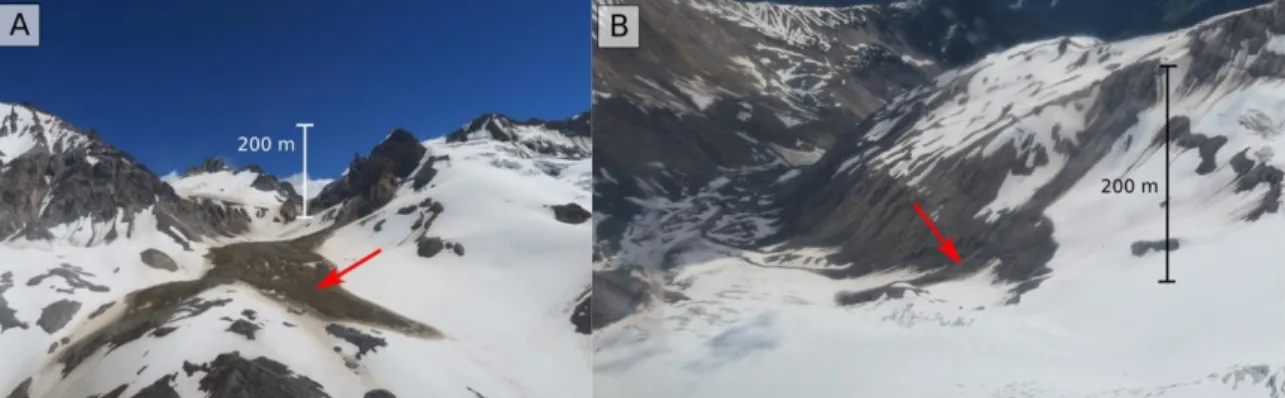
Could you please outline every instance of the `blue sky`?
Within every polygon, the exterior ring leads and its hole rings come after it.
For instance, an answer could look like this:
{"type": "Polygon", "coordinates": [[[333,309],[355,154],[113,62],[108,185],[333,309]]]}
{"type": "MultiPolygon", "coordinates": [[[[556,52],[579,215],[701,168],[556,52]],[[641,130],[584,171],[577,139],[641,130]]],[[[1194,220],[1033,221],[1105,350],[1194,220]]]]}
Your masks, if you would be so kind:
{"type": "Polygon", "coordinates": [[[367,154],[393,127],[402,126],[424,139],[444,134],[484,112],[504,113],[517,118],[564,118],[590,108],[590,3],[586,1],[451,1],[228,0],[213,2],[141,0],[126,2],[65,0],[41,2],[42,44],[40,48],[0,48],[0,101],[29,101],[79,126],[97,129],[106,141],[129,152],[160,175],[194,165],[206,156],[222,156],[239,165],[254,163],[283,178],[300,172],[300,153],[237,153],[238,136],[300,137],[294,123],[307,120],[317,125],[309,131],[309,175],[337,177],[356,153],[367,154]]]}

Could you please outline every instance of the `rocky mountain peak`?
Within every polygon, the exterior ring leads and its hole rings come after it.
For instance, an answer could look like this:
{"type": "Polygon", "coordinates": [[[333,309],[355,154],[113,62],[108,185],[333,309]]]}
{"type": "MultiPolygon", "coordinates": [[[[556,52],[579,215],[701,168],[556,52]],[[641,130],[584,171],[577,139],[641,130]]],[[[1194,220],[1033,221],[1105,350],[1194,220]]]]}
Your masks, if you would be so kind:
{"type": "Polygon", "coordinates": [[[222,171],[230,171],[233,169],[227,164],[226,160],[220,157],[207,157],[199,164],[191,167],[184,171],[183,176],[187,177],[200,174],[211,173],[222,171]]]}
{"type": "Polygon", "coordinates": [[[590,156],[590,136],[589,113],[585,112],[567,119],[559,120],[547,120],[532,118],[520,122],[502,114],[486,113],[445,136],[446,142],[460,142],[487,139],[512,144],[540,155],[574,159],[584,158],[590,156]]]}
{"type": "Polygon", "coordinates": [[[515,125],[515,121],[507,116],[502,114],[490,113],[484,113],[472,121],[453,132],[446,135],[448,142],[452,142],[465,141],[470,139],[487,138],[493,139],[499,141],[512,141],[516,138],[511,132],[512,127],[515,125]]]}
{"type": "MultiPolygon", "coordinates": [[[[79,129],[67,122],[32,105],[0,105],[0,178],[6,183],[0,185],[0,239],[25,239],[34,240],[67,239],[86,246],[105,243],[133,233],[135,216],[150,209],[165,233],[183,245],[206,236],[231,236],[248,230],[248,218],[239,213],[227,211],[219,202],[189,200],[178,195],[173,188],[126,152],[103,142],[96,132],[79,129]],[[56,237],[52,231],[57,227],[82,220],[95,224],[94,228],[77,230],[56,237]]],[[[211,160],[197,168],[210,169],[225,167],[219,161],[211,160]]]]}
{"type": "Polygon", "coordinates": [[[427,150],[408,130],[397,128],[392,131],[385,140],[376,146],[367,158],[356,153],[345,175],[328,185],[309,203],[310,208],[319,211],[341,204],[345,206],[336,213],[328,216],[338,219],[337,223],[342,224],[365,216],[378,209],[391,200],[398,184],[411,175],[418,167],[427,150]]]}

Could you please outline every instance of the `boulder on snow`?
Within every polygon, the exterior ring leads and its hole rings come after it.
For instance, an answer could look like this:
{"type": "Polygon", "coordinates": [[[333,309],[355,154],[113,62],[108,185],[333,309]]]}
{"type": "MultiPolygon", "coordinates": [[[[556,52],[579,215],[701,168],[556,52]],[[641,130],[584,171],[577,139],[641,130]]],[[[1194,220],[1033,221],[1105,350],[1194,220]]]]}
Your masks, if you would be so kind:
{"type": "Polygon", "coordinates": [[[333,323],[332,323],[326,326],[325,331],[329,334],[345,341],[356,347],[357,351],[355,358],[360,359],[365,355],[369,353],[376,352],[378,347],[388,347],[387,341],[383,338],[372,335],[353,328],[333,323]]]}
{"type": "Polygon", "coordinates": [[[579,224],[584,222],[591,218],[592,214],[576,203],[569,203],[567,204],[550,206],[553,210],[556,219],[561,222],[571,224],[579,224]]]}
{"type": "Polygon", "coordinates": [[[592,301],[592,294],[591,290],[584,293],[574,309],[570,321],[574,326],[577,333],[589,335],[592,331],[590,308],[592,301]]]}
{"type": "Polygon", "coordinates": [[[384,389],[376,389],[368,391],[364,394],[363,398],[396,398],[396,396],[390,392],[384,389]]]}
{"type": "Polygon", "coordinates": [[[451,242],[447,241],[445,244],[445,248],[454,252],[458,256],[464,256],[464,249],[461,243],[455,242],[451,242]]]}
{"type": "Polygon", "coordinates": [[[237,319],[231,323],[225,331],[240,335],[249,340],[255,340],[255,335],[257,331],[261,329],[261,327],[249,321],[242,319],[237,319]]]}
{"type": "Polygon", "coordinates": [[[445,244],[441,238],[435,237],[422,237],[417,240],[417,253],[420,257],[431,258],[438,254],[445,248],[445,244]]]}
{"type": "Polygon", "coordinates": [[[173,272],[178,270],[178,265],[170,256],[156,249],[149,248],[140,253],[141,261],[150,267],[169,271],[173,272]]]}

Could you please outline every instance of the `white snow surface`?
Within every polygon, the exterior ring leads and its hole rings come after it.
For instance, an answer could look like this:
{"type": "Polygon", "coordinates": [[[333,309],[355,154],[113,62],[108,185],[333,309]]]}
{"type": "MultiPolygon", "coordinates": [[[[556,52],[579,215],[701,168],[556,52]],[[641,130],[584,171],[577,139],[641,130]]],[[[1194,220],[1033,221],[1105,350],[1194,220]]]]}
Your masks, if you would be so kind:
{"type": "MultiPolygon", "coordinates": [[[[517,145],[482,139],[450,144],[441,139],[425,142],[429,156],[450,155],[450,162],[436,164],[438,174],[431,184],[416,192],[406,182],[391,203],[367,217],[373,222],[356,222],[338,229],[317,252],[341,267],[378,248],[383,253],[344,277],[344,288],[393,311],[443,331],[444,340],[423,339],[359,324],[345,325],[387,340],[387,345],[356,359],[354,346],[323,331],[329,321],[288,311],[287,306],[246,284],[223,285],[201,293],[202,300],[232,300],[191,318],[171,320],[176,330],[162,337],[147,335],[112,349],[100,348],[64,379],[59,358],[67,346],[55,342],[65,337],[73,344],[120,316],[125,306],[119,302],[92,320],[88,315],[103,304],[120,300],[129,292],[163,283],[196,279],[212,266],[203,258],[210,245],[196,242],[188,252],[157,229],[157,221],[148,210],[136,214],[133,236],[87,247],[88,239],[101,239],[107,228],[87,220],[55,229],[54,241],[10,240],[0,244],[0,296],[25,326],[0,329],[0,391],[6,394],[29,377],[31,398],[79,397],[102,394],[122,384],[130,385],[121,396],[131,396],[166,375],[176,375],[171,386],[184,397],[205,397],[197,388],[204,371],[182,372],[184,361],[202,365],[222,353],[235,352],[248,359],[263,356],[287,365],[292,372],[319,382],[331,397],[359,397],[376,387],[403,397],[589,397],[591,372],[587,336],[576,334],[569,318],[576,300],[589,284],[591,224],[561,224],[547,206],[575,202],[590,209],[590,161],[536,156],[517,145]],[[414,214],[398,215],[397,209],[421,203],[427,197],[443,204],[444,211],[426,232],[467,248],[463,256],[447,251],[427,259],[416,255],[414,214]],[[64,328],[48,333],[36,324],[43,308],[63,298],[82,304],[64,328]],[[230,319],[242,318],[242,310],[254,310],[259,330],[253,340],[226,331],[230,319]],[[174,272],[149,267],[140,262],[140,251],[156,248],[172,257],[180,268],[174,272]],[[60,277],[36,278],[59,267],[75,267],[84,281],[102,287],[92,291],[60,277]]],[[[178,192],[189,197],[223,200],[248,206],[278,205],[280,199],[249,187],[256,173],[218,172],[171,180],[178,192]]],[[[252,234],[213,242],[290,239],[329,226],[322,216],[285,224],[258,224],[252,234]]]]}
{"type": "Polygon", "coordinates": [[[88,145],[90,139],[79,132],[71,125],[45,112],[34,109],[28,106],[8,103],[0,103],[0,164],[6,164],[30,150],[39,147],[51,153],[72,148],[78,148],[88,145]]]}
{"type": "Polygon", "coordinates": [[[228,170],[222,170],[217,172],[201,173],[168,181],[178,194],[191,198],[208,199],[245,205],[260,208],[276,208],[288,198],[275,192],[263,191],[250,186],[261,174],[247,170],[238,171],[228,170]]]}
{"type": "MultiPolygon", "coordinates": [[[[976,142],[988,142],[984,149],[968,156],[986,156],[1003,144],[1028,140],[1052,149],[1051,126],[1061,124],[1061,139],[1073,139],[1086,122],[1074,105],[1052,106],[1048,102],[1083,89],[1111,73],[1108,64],[1156,59],[1175,63],[1173,113],[1190,116],[1193,132],[1227,136],[1228,142],[1217,154],[1219,169],[1205,176],[1193,172],[1200,161],[1196,152],[1174,148],[1172,165],[1172,234],[1182,245],[1171,257],[1174,284],[1157,284],[1164,275],[1164,255],[1133,256],[1127,247],[1132,241],[1162,239],[1165,228],[1160,194],[1104,195],[1099,177],[1123,177],[1164,183],[1165,153],[1147,144],[1164,123],[1163,101],[1139,115],[1139,122],[1123,137],[1135,145],[1118,147],[1044,213],[1054,222],[1054,239],[1059,246],[1049,266],[1053,271],[1041,286],[1023,295],[1018,305],[1004,305],[1010,286],[994,283],[993,263],[970,278],[921,287],[922,292],[849,307],[835,305],[835,293],[877,287],[915,277],[906,273],[885,273],[852,280],[831,280],[796,267],[764,267],[693,236],[689,229],[671,233],[658,226],[655,240],[625,245],[636,263],[649,256],[675,255],[673,241],[689,246],[674,262],[682,265],[670,281],[689,299],[654,306],[594,333],[595,397],[899,397],[1115,397],[1264,398],[1285,396],[1285,271],[1275,247],[1285,241],[1285,214],[1268,214],[1253,222],[1243,220],[1247,208],[1262,199],[1265,188],[1235,194],[1230,186],[1235,174],[1226,163],[1241,149],[1277,153],[1285,150],[1280,110],[1285,108],[1285,78],[1264,78],[1235,85],[1245,54],[1221,71],[1219,85],[1180,89],[1190,62],[1181,32],[1112,43],[1073,37],[1066,55],[1057,56],[1058,39],[1019,46],[938,78],[938,87],[970,74],[969,100],[934,108],[915,127],[923,133],[902,140],[881,158],[863,159],[906,177],[976,142]],[[1089,51],[1089,62],[1068,76],[1067,65],[1089,51]],[[1014,124],[993,128],[980,127],[1012,115],[1014,124]],[[1099,51],[1113,53],[1108,61],[1097,64],[1099,51]],[[914,159],[902,162],[903,149],[913,149],[914,159]],[[1046,106],[1040,114],[1028,114],[1035,106],[1046,106]]],[[[1065,164],[1063,156],[1050,149],[1049,162],[1028,176],[1010,176],[990,209],[997,213],[1023,204],[1065,164]]],[[[896,121],[891,117],[872,132],[874,140],[896,121]]],[[[1275,158],[1265,164],[1285,169],[1285,159],[1275,158]]],[[[1085,95],[1084,106],[1095,100],[1096,92],[1085,95]]],[[[898,101],[918,101],[912,92],[898,101]]]]}

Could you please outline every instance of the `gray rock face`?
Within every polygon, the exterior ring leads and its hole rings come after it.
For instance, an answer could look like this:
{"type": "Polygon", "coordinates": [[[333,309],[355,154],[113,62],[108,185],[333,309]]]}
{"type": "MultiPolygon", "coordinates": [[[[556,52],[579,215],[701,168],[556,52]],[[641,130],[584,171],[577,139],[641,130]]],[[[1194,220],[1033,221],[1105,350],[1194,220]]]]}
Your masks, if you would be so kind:
{"type": "Polygon", "coordinates": [[[46,333],[52,334],[57,331],[62,329],[74,316],[83,305],[79,302],[67,299],[62,299],[48,305],[43,309],[40,317],[37,323],[46,333]]]}
{"type": "Polygon", "coordinates": [[[200,164],[190,167],[184,171],[183,176],[185,177],[222,171],[232,171],[231,167],[227,164],[226,160],[220,157],[206,157],[200,164]]]}
{"type": "Polygon", "coordinates": [[[882,298],[897,299],[905,297],[909,293],[922,294],[927,292],[925,290],[906,284],[895,284],[895,283],[875,288],[856,292],[846,292],[839,294],[835,301],[842,305],[853,305],[866,303],[875,301],[882,298]]]}
{"type": "Polygon", "coordinates": [[[424,258],[432,258],[442,251],[446,247],[442,239],[437,237],[422,237],[417,240],[417,255],[424,258]]]}
{"type": "Polygon", "coordinates": [[[170,256],[158,250],[149,248],[140,253],[141,261],[150,267],[173,272],[178,270],[178,265],[170,256]]]}
{"type": "Polygon", "coordinates": [[[349,166],[348,173],[325,187],[309,204],[309,208],[320,211],[343,203],[342,209],[335,216],[339,224],[346,224],[371,214],[389,202],[395,193],[400,180],[407,178],[417,167],[427,151],[411,133],[403,129],[396,129],[382,142],[373,149],[369,157],[356,156],[349,166]]]}
{"type": "Polygon", "coordinates": [[[16,386],[14,390],[10,392],[7,396],[7,398],[30,398],[28,391],[32,382],[32,378],[27,378],[16,386]]]}
{"type": "Polygon", "coordinates": [[[1146,241],[1142,240],[1136,241],[1131,244],[1130,249],[1133,255],[1140,257],[1151,251],[1161,252],[1166,251],[1174,251],[1179,249],[1180,243],[1178,239],[1171,239],[1166,240],[1154,240],[1146,241]]]}
{"type": "Polygon", "coordinates": [[[183,370],[188,376],[199,372],[204,373],[199,382],[199,389],[212,397],[279,397],[330,398],[321,384],[305,376],[296,374],[286,365],[265,357],[246,359],[236,352],[221,354],[208,363],[202,364],[183,363],[183,370]]]}
{"type": "Polygon", "coordinates": [[[395,398],[397,396],[388,391],[383,389],[376,389],[367,392],[363,396],[363,398],[395,398]]]}
{"type": "Polygon", "coordinates": [[[457,242],[444,241],[445,250],[448,250],[454,253],[458,256],[463,256],[465,252],[463,245],[457,242]]]}
{"type": "Polygon", "coordinates": [[[1264,184],[1268,189],[1259,204],[1250,210],[1245,219],[1249,221],[1254,221],[1266,214],[1273,214],[1279,211],[1282,200],[1282,182],[1285,178],[1285,171],[1258,161],[1252,160],[1247,156],[1248,148],[1238,153],[1230,160],[1230,164],[1238,176],[1235,189],[1237,193],[1250,191],[1264,184]]]}
{"type": "MultiPolygon", "coordinates": [[[[1189,118],[1183,115],[1171,117],[1169,124],[1169,138],[1173,144],[1181,148],[1197,150],[1201,161],[1196,170],[1199,175],[1205,175],[1214,171],[1218,166],[1216,162],[1217,153],[1229,140],[1222,135],[1210,137],[1200,133],[1191,132],[1191,123],[1189,118]]],[[[1163,128],[1157,133],[1156,140],[1163,143],[1165,132],[1163,128]]]]}
{"type": "Polygon", "coordinates": [[[26,329],[28,324],[18,319],[16,310],[10,307],[5,297],[5,293],[13,286],[13,276],[12,272],[7,271],[0,274],[0,334],[9,329],[14,328],[26,329]]]}
{"type": "Polygon", "coordinates": [[[326,332],[334,336],[344,340],[356,347],[359,350],[355,356],[358,360],[368,353],[374,352],[380,347],[387,347],[387,343],[385,339],[362,332],[356,329],[333,323],[326,326],[326,332]]]}
{"type": "Polygon", "coordinates": [[[569,203],[567,204],[555,205],[551,206],[556,219],[561,222],[571,224],[580,224],[589,220],[592,216],[592,214],[576,203],[569,203]]]}
{"type": "Polygon", "coordinates": [[[578,301],[574,309],[570,320],[574,327],[577,333],[584,334],[591,334],[593,326],[591,322],[592,289],[585,292],[578,301]]]}
{"type": "Polygon", "coordinates": [[[74,293],[75,290],[84,289],[94,292],[106,292],[110,290],[107,286],[99,285],[95,284],[84,279],[84,277],[92,277],[94,274],[84,271],[79,267],[64,263],[55,268],[50,269],[43,274],[37,275],[28,280],[26,286],[36,286],[42,283],[49,278],[61,278],[66,285],[70,286],[70,290],[64,290],[61,292],[70,293],[74,293]]]}
{"type": "Polygon", "coordinates": [[[170,374],[157,379],[152,383],[139,390],[132,398],[182,398],[174,388],[173,385],[176,378],[177,374],[170,374]]]}
{"type": "Polygon", "coordinates": [[[225,331],[241,335],[249,340],[254,340],[256,332],[262,328],[252,322],[242,319],[237,319],[232,322],[225,331]]]}

